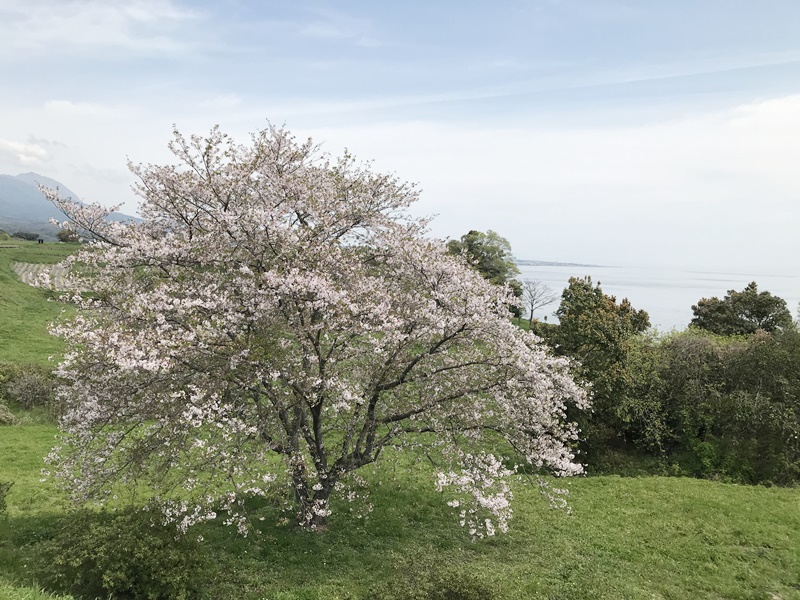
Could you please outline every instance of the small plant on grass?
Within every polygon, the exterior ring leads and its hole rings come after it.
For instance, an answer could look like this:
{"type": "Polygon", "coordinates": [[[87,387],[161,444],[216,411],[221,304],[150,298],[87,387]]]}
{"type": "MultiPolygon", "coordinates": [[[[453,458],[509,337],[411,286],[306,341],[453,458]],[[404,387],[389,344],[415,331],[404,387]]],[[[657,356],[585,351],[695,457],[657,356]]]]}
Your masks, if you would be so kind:
{"type": "Polygon", "coordinates": [[[0,426],[5,425],[12,425],[16,424],[17,420],[13,414],[3,402],[0,402],[0,426]]]}

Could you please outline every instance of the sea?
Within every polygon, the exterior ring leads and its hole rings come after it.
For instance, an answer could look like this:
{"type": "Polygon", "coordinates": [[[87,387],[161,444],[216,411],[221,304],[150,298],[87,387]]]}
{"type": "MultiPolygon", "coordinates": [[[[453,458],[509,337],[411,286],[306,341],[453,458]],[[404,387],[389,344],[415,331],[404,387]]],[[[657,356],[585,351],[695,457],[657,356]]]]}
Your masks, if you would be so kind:
{"type": "Polygon", "coordinates": [[[624,298],[628,299],[634,308],[647,310],[651,325],[659,331],[682,330],[688,326],[693,316],[691,308],[701,298],[715,296],[721,298],[731,289],[741,291],[749,282],[756,281],[759,291],[767,291],[784,299],[793,316],[797,317],[800,300],[800,273],[783,275],[777,274],[766,275],[749,272],[717,272],[683,268],[600,266],[576,266],[561,264],[518,264],[521,274],[518,279],[528,279],[541,281],[558,293],[559,297],[553,304],[536,311],[534,316],[541,320],[546,317],[549,322],[557,322],[554,312],[558,307],[561,292],[567,285],[570,277],[590,276],[594,284],[599,282],[604,293],[615,296],[618,302],[624,298]]]}

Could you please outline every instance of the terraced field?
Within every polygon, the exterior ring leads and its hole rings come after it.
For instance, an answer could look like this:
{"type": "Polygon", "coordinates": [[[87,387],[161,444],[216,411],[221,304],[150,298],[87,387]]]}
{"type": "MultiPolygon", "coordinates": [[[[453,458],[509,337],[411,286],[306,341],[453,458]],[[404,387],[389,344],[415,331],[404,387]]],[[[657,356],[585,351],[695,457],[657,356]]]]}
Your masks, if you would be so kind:
{"type": "Polygon", "coordinates": [[[22,282],[37,287],[43,287],[55,291],[77,291],[75,287],[68,284],[67,281],[68,270],[64,268],[61,264],[47,264],[33,263],[13,262],[12,267],[13,271],[18,274],[22,282]],[[44,275],[49,276],[49,283],[44,285],[41,278],[44,275]]]}
{"type": "MultiPolygon", "coordinates": [[[[65,308],[68,313],[72,308],[59,302],[50,302],[56,292],[50,289],[34,287],[26,284],[31,282],[34,271],[45,270],[49,273],[52,267],[80,248],[79,244],[50,243],[38,244],[34,242],[20,241],[13,244],[0,245],[0,361],[53,366],[48,359],[51,355],[56,361],[63,350],[63,342],[58,338],[51,336],[48,331],[49,324],[58,318],[65,308]]],[[[56,286],[63,278],[63,272],[60,278],[56,277],[56,286]]]]}

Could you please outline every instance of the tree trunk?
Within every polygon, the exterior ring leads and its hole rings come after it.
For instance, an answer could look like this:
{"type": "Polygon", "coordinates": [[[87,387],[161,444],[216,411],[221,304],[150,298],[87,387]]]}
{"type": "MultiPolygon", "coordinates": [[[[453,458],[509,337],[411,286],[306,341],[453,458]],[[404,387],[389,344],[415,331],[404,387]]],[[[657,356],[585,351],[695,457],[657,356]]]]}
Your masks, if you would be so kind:
{"type": "Polygon", "coordinates": [[[292,477],[297,508],[297,523],[301,528],[316,531],[321,531],[327,529],[327,518],[330,513],[329,507],[329,498],[334,484],[326,481],[319,490],[310,493],[308,482],[304,468],[295,468],[292,477]]]}

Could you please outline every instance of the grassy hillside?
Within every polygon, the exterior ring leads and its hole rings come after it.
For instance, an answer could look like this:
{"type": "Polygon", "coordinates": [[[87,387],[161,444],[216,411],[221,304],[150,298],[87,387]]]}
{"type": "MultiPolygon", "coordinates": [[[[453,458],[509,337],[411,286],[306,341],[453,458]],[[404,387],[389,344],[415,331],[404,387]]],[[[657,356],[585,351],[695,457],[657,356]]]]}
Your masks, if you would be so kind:
{"type": "Polygon", "coordinates": [[[32,287],[21,282],[12,269],[13,262],[40,263],[54,264],[75,251],[77,246],[72,244],[52,243],[40,244],[13,239],[0,245],[17,247],[0,247],[0,332],[0,361],[9,361],[23,363],[48,364],[48,356],[58,356],[62,351],[62,342],[48,334],[47,329],[48,324],[59,315],[64,305],[48,301],[54,295],[50,292],[32,287]]]}
{"type": "MultiPolygon", "coordinates": [[[[500,599],[592,599],[800,599],[800,489],[752,487],[683,478],[595,476],[569,481],[571,512],[551,509],[532,482],[520,481],[515,488],[515,514],[509,534],[473,543],[434,488],[427,465],[400,461],[400,466],[365,472],[375,510],[366,519],[355,515],[343,501],[336,505],[329,530],[319,535],[298,530],[270,503],[254,506],[253,523],[260,534],[243,538],[217,521],[192,530],[205,538],[198,551],[208,560],[203,598],[298,599],[411,598],[411,592],[455,570],[456,578],[471,577],[500,599]]],[[[40,414],[22,414],[23,425],[0,427],[0,482],[12,482],[6,515],[0,514],[0,600],[70,600],[42,588],[41,549],[71,521],[66,500],[51,480],[41,481],[43,458],[54,444],[57,431],[53,424],[29,424],[43,421],[40,414]]],[[[48,356],[61,353],[60,341],[48,335],[45,328],[63,307],[49,300],[51,293],[22,284],[11,268],[12,262],[55,263],[76,249],[73,245],[14,242],[17,248],[0,248],[0,360],[45,364],[48,356]]],[[[450,597],[486,599],[480,595],[450,597]]]]}
{"type": "MultiPolygon", "coordinates": [[[[515,517],[508,535],[472,543],[434,488],[423,465],[368,473],[375,510],[365,521],[340,506],[328,532],[313,535],[279,523],[280,515],[267,506],[256,513],[260,535],[244,539],[217,523],[197,530],[206,538],[205,549],[213,558],[212,575],[206,587],[208,598],[332,599],[369,597],[369,590],[382,582],[399,591],[427,572],[461,565],[504,598],[782,598],[800,598],[800,490],[741,486],[682,478],[642,478],[592,477],[570,481],[572,513],[551,509],[533,485],[522,482],[516,488],[515,517]]],[[[9,519],[0,526],[0,570],[7,588],[35,581],[26,563],[40,541],[53,534],[65,505],[50,483],[39,482],[40,459],[49,449],[56,431],[51,425],[6,428],[0,436],[0,479],[17,481],[9,496],[9,519]]]]}

